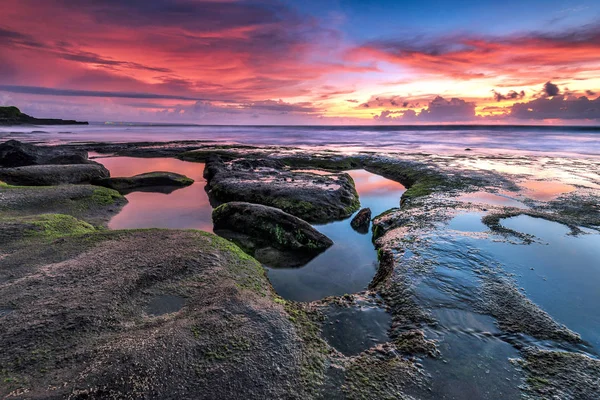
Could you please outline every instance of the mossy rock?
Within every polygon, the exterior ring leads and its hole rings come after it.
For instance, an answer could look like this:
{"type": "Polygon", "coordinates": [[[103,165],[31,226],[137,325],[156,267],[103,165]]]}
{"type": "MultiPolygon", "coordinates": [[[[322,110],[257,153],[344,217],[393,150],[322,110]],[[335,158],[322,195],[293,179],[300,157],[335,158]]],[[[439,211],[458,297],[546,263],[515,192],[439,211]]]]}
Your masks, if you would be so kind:
{"type": "Polygon", "coordinates": [[[175,173],[169,172],[156,171],[137,175],[130,177],[124,177],[104,178],[93,181],[94,184],[105,187],[117,190],[122,193],[129,193],[137,190],[148,191],[155,191],[164,192],[165,189],[172,188],[171,191],[179,188],[188,186],[194,183],[194,180],[183,175],[175,173]]]}

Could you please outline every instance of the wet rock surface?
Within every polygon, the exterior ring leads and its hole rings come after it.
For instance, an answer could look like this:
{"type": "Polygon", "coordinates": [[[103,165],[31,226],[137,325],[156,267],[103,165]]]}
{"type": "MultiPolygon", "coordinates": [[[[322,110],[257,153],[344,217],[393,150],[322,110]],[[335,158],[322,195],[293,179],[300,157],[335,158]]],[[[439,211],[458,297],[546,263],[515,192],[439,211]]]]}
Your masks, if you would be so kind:
{"type": "Polygon", "coordinates": [[[371,219],[371,210],[368,208],[362,208],[357,214],[351,221],[352,228],[361,233],[368,233],[370,225],[371,219]]]}
{"type": "Polygon", "coordinates": [[[205,176],[208,182],[209,194],[219,202],[240,201],[265,205],[275,207],[309,222],[325,222],[344,218],[349,216],[359,208],[360,203],[351,177],[346,174],[340,174],[321,176],[309,173],[293,172],[283,169],[281,162],[274,160],[243,160],[224,163],[220,158],[213,157],[206,163],[205,176]]]}
{"type": "Polygon", "coordinates": [[[518,362],[527,375],[525,382],[525,398],[536,399],[566,399],[573,400],[577,399],[588,400],[597,399],[600,392],[600,361],[585,355],[566,352],[531,349],[526,349],[523,359],[518,362]]]}
{"type": "Polygon", "coordinates": [[[332,241],[312,227],[307,222],[273,207],[241,202],[230,202],[217,207],[213,212],[214,232],[235,242],[248,253],[253,255],[262,262],[271,266],[296,266],[306,262],[332,245],[332,241]]]}
{"type": "Polygon", "coordinates": [[[183,175],[171,172],[166,172],[159,171],[140,174],[130,177],[116,177],[112,178],[106,177],[93,180],[93,184],[117,190],[122,193],[129,193],[136,190],[149,191],[155,190],[163,192],[170,188],[174,189],[188,186],[194,183],[193,180],[183,175]]]}
{"type": "Polygon", "coordinates": [[[110,174],[106,168],[99,164],[54,165],[39,165],[10,168],[0,168],[0,181],[13,185],[36,186],[47,186],[63,184],[72,184],[89,183],[101,179],[108,178],[110,174]]]}
{"type": "Polygon", "coordinates": [[[68,149],[64,149],[48,146],[39,146],[20,142],[16,140],[10,140],[0,144],[0,167],[19,167],[33,165],[41,165],[50,164],[54,165],[73,164],[82,164],[89,163],[87,151],[73,148],[68,149]]]}

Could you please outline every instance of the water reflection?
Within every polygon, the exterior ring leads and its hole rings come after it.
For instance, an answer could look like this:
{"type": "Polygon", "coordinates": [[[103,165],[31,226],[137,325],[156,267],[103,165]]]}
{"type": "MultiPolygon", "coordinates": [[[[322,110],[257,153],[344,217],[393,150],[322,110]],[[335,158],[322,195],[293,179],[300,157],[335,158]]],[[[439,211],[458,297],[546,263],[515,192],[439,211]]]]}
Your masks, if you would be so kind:
{"type": "Polygon", "coordinates": [[[508,243],[485,241],[482,247],[505,266],[508,271],[515,274],[518,284],[524,288],[529,298],[547,312],[556,320],[579,334],[596,348],[600,350],[600,291],[598,287],[600,280],[600,233],[593,231],[576,237],[569,234],[571,229],[563,225],[542,219],[525,216],[519,216],[501,221],[504,226],[517,231],[534,235],[544,241],[524,246],[512,245],[508,243]]]}
{"type": "Polygon", "coordinates": [[[526,196],[538,201],[548,201],[554,199],[562,194],[568,193],[577,190],[574,186],[554,181],[544,181],[529,180],[519,184],[526,190],[524,192],[526,196]]]}
{"type": "MultiPolygon", "coordinates": [[[[328,296],[359,292],[364,290],[376,272],[377,266],[377,258],[371,239],[371,235],[363,235],[353,230],[350,225],[351,217],[345,220],[316,226],[319,231],[326,235],[334,241],[334,245],[301,268],[295,269],[276,269],[268,268],[268,275],[271,282],[278,294],[285,298],[298,301],[313,301],[328,296]]],[[[398,207],[401,195],[406,190],[401,184],[363,170],[348,171],[354,180],[359,194],[362,207],[370,207],[374,216],[391,208],[398,207]]]]}
{"type": "Polygon", "coordinates": [[[153,171],[163,171],[179,173],[194,179],[195,183],[188,187],[176,190],[168,194],[162,193],[135,192],[125,195],[129,203],[109,222],[109,228],[116,229],[151,228],[196,229],[212,232],[212,208],[204,189],[206,182],[203,177],[204,164],[187,162],[169,158],[147,158],[115,157],[113,158],[99,158],[94,160],[103,164],[108,169],[113,177],[130,176],[153,171]]]}
{"type": "Polygon", "coordinates": [[[528,206],[519,201],[503,195],[486,192],[473,192],[457,197],[456,200],[469,203],[478,204],[483,204],[505,206],[509,207],[524,208],[528,208],[528,206]]]}

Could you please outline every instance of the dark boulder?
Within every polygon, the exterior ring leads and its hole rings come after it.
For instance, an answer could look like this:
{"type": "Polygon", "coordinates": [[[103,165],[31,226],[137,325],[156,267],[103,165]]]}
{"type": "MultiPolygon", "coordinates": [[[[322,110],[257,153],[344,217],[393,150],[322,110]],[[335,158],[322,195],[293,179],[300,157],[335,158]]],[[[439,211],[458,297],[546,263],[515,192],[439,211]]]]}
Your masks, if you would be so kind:
{"type": "Polygon", "coordinates": [[[92,164],[54,165],[34,165],[12,168],[0,168],[0,181],[13,185],[32,186],[49,186],[63,184],[72,184],[89,183],[98,179],[110,177],[109,171],[100,164],[94,163],[92,164]]]}
{"type": "Polygon", "coordinates": [[[295,216],[310,222],[324,222],[343,219],[349,216],[361,206],[351,177],[345,173],[322,176],[306,172],[293,172],[287,169],[277,160],[259,159],[225,162],[215,156],[207,161],[204,175],[208,182],[209,194],[213,200],[220,202],[241,201],[275,207],[295,216]]]}
{"type": "Polygon", "coordinates": [[[88,156],[86,151],[72,149],[66,150],[54,147],[46,146],[38,146],[13,140],[0,144],[0,167],[17,167],[33,165],[37,165],[56,164],[60,165],[71,164],[81,164],[92,163],[88,160],[88,156]]]}
{"type": "Polygon", "coordinates": [[[352,220],[351,223],[352,228],[361,233],[368,233],[370,225],[371,219],[371,212],[370,208],[362,208],[356,215],[352,220]]]}
{"type": "Polygon", "coordinates": [[[180,174],[169,172],[159,172],[142,173],[131,177],[102,178],[93,181],[93,184],[106,187],[117,190],[120,192],[130,192],[138,190],[143,191],[150,191],[169,192],[179,188],[188,186],[194,183],[194,180],[180,174]]]}
{"type": "Polygon", "coordinates": [[[333,242],[315,229],[307,222],[273,207],[255,204],[239,202],[230,202],[217,207],[213,212],[214,232],[233,241],[246,251],[261,261],[272,266],[296,266],[301,265],[331,246],[333,242]]]}

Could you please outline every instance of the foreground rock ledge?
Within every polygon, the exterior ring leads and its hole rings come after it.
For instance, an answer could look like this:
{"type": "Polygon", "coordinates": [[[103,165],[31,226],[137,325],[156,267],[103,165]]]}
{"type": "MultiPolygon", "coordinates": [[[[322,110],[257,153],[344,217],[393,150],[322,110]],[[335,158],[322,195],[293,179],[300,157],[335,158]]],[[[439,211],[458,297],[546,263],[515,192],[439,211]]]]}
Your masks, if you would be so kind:
{"type": "Polygon", "coordinates": [[[264,263],[274,266],[298,266],[306,262],[332,245],[333,243],[330,239],[316,230],[307,222],[273,207],[241,202],[224,203],[213,211],[213,220],[215,233],[232,240],[248,252],[264,263]]]}
{"type": "Polygon", "coordinates": [[[280,303],[276,302],[261,265],[229,242],[214,235],[196,231],[145,230],[141,231],[120,231],[66,236],[46,246],[31,244],[0,259],[0,268],[5,269],[18,264],[22,269],[0,284],[0,362],[1,366],[0,397],[33,398],[154,398],[245,399],[307,398],[301,383],[303,350],[300,332],[280,303]],[[159,315],[148,310],[154,303],[176,298],[179,306],[159,315]]]}

